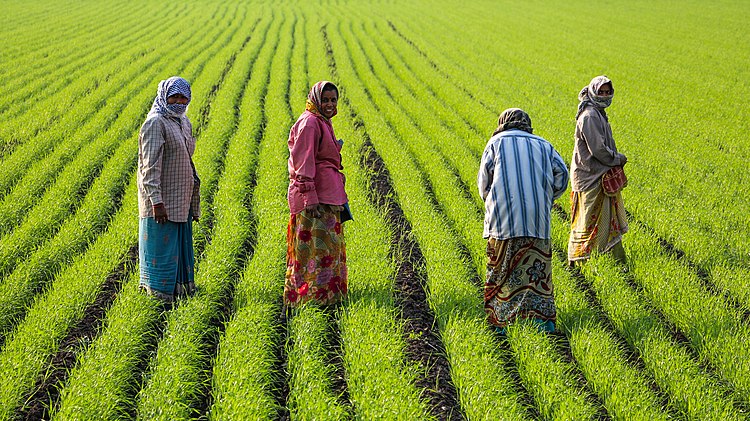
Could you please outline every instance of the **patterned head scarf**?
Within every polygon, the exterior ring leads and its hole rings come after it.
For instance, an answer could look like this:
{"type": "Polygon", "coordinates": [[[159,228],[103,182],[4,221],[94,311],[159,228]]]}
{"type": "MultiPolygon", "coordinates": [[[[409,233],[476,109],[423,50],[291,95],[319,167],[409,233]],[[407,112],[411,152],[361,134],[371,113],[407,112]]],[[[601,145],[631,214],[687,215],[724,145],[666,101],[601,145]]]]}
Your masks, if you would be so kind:
{"type": "Polygon", "coordinates": [[[585,86],[580,92],[578,96],[579,101],[580,101],[576,115],[576,120],[587,105],[592,105],[602,110],[611,105],[612,100],[614,93],[614,88],[612,82],[608,77],[601,75],[592,79],[589,85],[585,86]],[[598,90],[608,82],[612,88],[612,93],[609,95],[598,95],[598,90]]]}
{"type": "MultiPolygon", "coordinates": [[[[314,114],[328,120],[320,111],[321,107],[322,94],[325,88],[331,89],[335,89],[338,95],[338,89],[332,82],[326,81],[320,81],[315,84],[311,89],[308,95],[306,103],[306,109],[314,114]]],[[[336,115],[337,111],[333,114],[336,115]]]]}
{"type": "Polygon", "coordinates": [[[497,129],[494,131],[493,136],[503,131],[514,129],[517,129],[525,131],[531,134],[533,131],[531,124],[531,120],[528,114],[524,111],[518,108],[509,108],[502,112],[499,117],[497,129]]]}
{"type": "Polygon", "coordinates": [[[159,82],[157,93],[151,109],[151,113],[155,113],[177,117],[184,115],[191,99],[191,90],[189,82],[181,77],[174,76],[159,82]],[[188,98],[188,104],[168,104],[168,98],[176,94],[181,94],[188,98]]]}

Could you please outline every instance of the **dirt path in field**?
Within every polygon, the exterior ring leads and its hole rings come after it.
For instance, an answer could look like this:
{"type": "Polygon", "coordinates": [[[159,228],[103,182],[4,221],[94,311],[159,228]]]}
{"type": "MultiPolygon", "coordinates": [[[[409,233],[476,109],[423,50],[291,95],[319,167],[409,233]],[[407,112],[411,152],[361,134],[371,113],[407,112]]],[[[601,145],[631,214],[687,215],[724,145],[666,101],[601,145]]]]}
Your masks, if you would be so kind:
{"type": "MultiPolygon", "coordinates": [[[[450,367],[434,315],[427,302],[426,274],[418,268],[424,268],[424,257],[411,232],[411,227],[398,203],[393,198],[394,190],[387,170],[381,158],[376,152],[365,131],[363,122],[346,98],[341,99],[351,111],[355,128],[363,133],[366,140],[360,152],[360,165],[372,171],[372,175],[369,181],[371,194],[370,199],[386,216],[387,222],[395,227],[391,250],[399,262],[394,283],[396,306],[400,309],[399,317],[403,325],[404,337],[407,347],[405,351],[406,357],[424,368],[423,375],[417,379],[416,385],[424,390],[424,395],[430,406],[433,415],[439,420],[459,420],[466,419],[459,406],[457,392],[451,380],[450,367]]],[[[339,80],[332,47],[327,34],[327,30],[324,26],[321,31],[326,47],[329,68],[335,80],[339,80]]]]}
{"type": "Polygon", "coordinates": [[[273,395],[275,398],[277,406],[279,408],[278,421],[287,421],[291,418],[287,403],[290,390],[290,383],[288,365],[288,357],[286,347],[289,337],[289,318],[291,314],[284,309],[283,298],[279,298],[279,304],[280,312],[276,324],[281,334],[278,342],[275,346],[276,354],[276,363],[272,369],[272,372],[277,373],[272,384],[273,395]]]}
{"type": "Polygon", "coordinates": [[[346,380],[346,372],[343,359],[344,350],[338,323],[336,323],[336,318],[339,313],[335,306],[328,324],[330,329],[328,335],[331,345],[328,355],[328,363],[335,368],[331,381],[334,394],[338,397],[338,401],[340,405],[351,409],[351,403],[346,380]]]}
{"type": "Polygon", "coordinates": [[[418,268],[424,267],[424,258],[419,246],[411,234],[411,227],[398,203],[393,198],[393,189],[388,172],[382,160],[368,139],[363,146],[361,153],[362,166],[371,170],[373,175],[370,181],[371,200],[386,214],[386,219],[392,226],[396,227],[391,250],[399,259],[396,276],[394,281],[395,299],[403,324],[407,358],[418,363],[426,369],[425,375],[418,379],[417,385],[425,389],[425,394],[432,407],[433,414],[440,420],[459,420],[464,418],[458,403],[457,392],[451,380],[450,367],[434,316],[427,302],[426,274],[418,268]]]}
{"type": "Polygon", "coordinates": [[[138,251],[137,246],[132,246],[125,259],[106,280],[95,300],[85,310],[83,319],[73,326],[66,337],[61,342],[57,353],[52,357],[49,370],[42,374],[33,389],[34,393],[27,399],[26,404],[19,413],[19,418],[27,420],[34,420],[49,419],[52,408],[59,404],[59,398],[60,392],[77,360],[78,353],[95,340],[100,332],[105,314],[119,293],[129,274],[128,268],[135,268],[138,258],[138,251]]]}

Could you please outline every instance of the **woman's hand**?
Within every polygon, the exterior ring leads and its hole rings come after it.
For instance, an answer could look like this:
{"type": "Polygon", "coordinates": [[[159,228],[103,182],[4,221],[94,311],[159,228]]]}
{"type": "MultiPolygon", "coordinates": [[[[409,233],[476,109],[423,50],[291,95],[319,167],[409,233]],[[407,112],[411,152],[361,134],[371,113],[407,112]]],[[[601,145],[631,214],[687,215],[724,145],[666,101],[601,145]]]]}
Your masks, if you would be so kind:
{"type": "Polygon", "coordinates": [[[305,207],[305,212],[307,212],[310,217],[315,218],[320,218],[323,211],[321,206],[318,204],[313,204],[315,205],[310,205],[305,207]]]}
{"type": "Polygon", "coordinates": [[[162,223],[167,222],[168,218],[168,216],[165,207],[163,203],[159,203],[154,205],[153,204],[153,209],[155,221],[158,223],[162,223]]]}

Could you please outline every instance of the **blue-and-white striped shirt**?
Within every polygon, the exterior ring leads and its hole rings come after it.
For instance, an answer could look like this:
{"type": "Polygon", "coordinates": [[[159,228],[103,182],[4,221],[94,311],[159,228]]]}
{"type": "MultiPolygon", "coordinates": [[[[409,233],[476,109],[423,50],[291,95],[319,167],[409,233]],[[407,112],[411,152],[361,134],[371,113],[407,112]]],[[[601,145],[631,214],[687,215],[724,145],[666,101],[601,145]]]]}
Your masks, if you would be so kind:
{"type": "Polygon", "coordinates": [[[488,142],[483,154],[478,175],[478,187],[480,195],[485,202],[484,238],[507,239],[517,237],[530,237],[549,239],[551,235],[550,215],[552,202],[563,194],[567,187],[568,179],[568,171],[564,161],[551,144],[544,139],[521,130],[514,129],[501,132],[491,138],[488,142]]]}

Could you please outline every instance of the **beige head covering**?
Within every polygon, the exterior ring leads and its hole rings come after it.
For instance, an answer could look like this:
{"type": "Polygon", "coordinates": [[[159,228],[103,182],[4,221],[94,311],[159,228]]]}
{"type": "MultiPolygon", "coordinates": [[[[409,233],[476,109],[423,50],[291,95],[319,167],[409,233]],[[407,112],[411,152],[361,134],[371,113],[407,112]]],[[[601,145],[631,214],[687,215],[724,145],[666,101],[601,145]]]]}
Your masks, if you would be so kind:
{"type": "Polygon", "coordinates": [[[588,85],[581,89],[578,96],[579,102],[576,118],[577,119],[586,106],[591,105],[596,107],[602,110],[611,105],[612,100],[614,93],[614,88],[611,80],[606,76],[603,75],[593,78],[588,85]],[[609,95],[598,95],[598,91],[604,84],[610,84],[612,87],[612,93],[609,95]]]}

